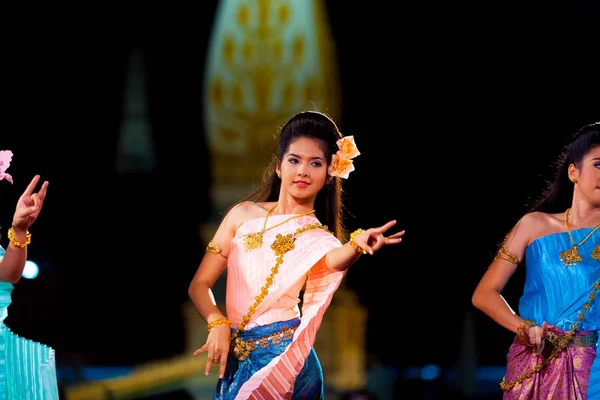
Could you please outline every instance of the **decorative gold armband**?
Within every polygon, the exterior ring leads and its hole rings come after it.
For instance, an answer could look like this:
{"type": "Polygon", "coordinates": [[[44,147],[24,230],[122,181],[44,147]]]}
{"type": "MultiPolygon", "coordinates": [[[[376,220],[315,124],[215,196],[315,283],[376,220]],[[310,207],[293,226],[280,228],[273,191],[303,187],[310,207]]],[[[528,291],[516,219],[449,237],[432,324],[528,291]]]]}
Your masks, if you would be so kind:
{"type": "Polygon", "coordinates": [[[213,321],[206,326],[207,331],[209,331],[216,326],[222,324],[227,324],[229,327],[232,324],[230,320],[227,320],[229,319],[224,317],[213,321]]]}
{"type": "Polygon", "coordinates": [[[511,253],[506,246],[506,236],[493,260],[499,259],[497,258],[503,259],[509,262],[517,265],[520,264],[520,259],[519,261],[518,257],[511,253]]]}
{"type": "Polygon", "coordinates": [[[12,227],[8,229],[8,237],[10,241],[15,247],[24,248],[31,243],[31,234],[28,230],[26,233],[26,241],[22,243],[16,240],[15,236],[14,235],[14,231],[12,227]]]}
{"type": "Polygon", "coordinates": [[[350,234],[350,240],[349,242],[352,247],[358,252],[363,254],[367,254],[367,251],[358,246],[354,241],[355,236],[360,233],[364,232],[364,230],[359,228],[350,234]]]}
{"type": "Polygon", "coordinates": [[[216,254],[221,256],[227,259],[222,253],[222,251],[220,247],[216,245],[215,245],[211,242],[209,242],[205,251],[206,252],[216,254]]]}

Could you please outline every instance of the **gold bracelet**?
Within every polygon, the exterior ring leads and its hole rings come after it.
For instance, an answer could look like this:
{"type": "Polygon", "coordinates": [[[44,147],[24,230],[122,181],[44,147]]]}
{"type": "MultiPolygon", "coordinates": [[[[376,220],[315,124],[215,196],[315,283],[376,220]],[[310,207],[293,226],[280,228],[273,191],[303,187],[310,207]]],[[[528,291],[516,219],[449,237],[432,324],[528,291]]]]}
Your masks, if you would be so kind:
{"type": "Polygon", "coordinates": [[[15,247],[24,248],[31,243],[31,233],[28,231],[26,231],[26,241],[23,243],[17,241],[14,235],[14,231],[12,227],[8,229],[8,237],[10,241],[15,247]]]}
{"type": "Polygon", "coordinates": [[[349,242],[350,244],[358,253],[367,254],[367,251],[358,246],[354,241],[355,236],[360,233],[364,232],[364,230],[359,228],[350,234],[350,240],[349,242]]]}
{"type": "Polygon", "coordinates": [[[222,324],[226,324],[230,326],[232,324],[230,320],[229,320],[225,317],[218,319],[213,321],[206,326],[207,331],[209,331],[216,326],[222,324]]]}
{"type": "Polygon", "coordinates": [[[527,345],[531,345],[525,341],[524,328],[525,326],[529,331],[529,328],[536,326],[535,322],[531,320],[524,320],[524,321],[517,329],[517,336],[519,340],[527,345]]]}

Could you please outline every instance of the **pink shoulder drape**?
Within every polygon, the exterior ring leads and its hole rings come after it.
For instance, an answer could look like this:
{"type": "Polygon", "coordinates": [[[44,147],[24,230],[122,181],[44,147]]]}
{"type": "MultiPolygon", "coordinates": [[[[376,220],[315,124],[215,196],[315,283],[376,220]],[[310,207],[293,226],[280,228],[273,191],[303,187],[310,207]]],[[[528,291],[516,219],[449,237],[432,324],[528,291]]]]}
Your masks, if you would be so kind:
{"type": "MultiPolygon", "coordinates": [[[[292,289],[302,289],[297,283],[306,281],[302,309],[301,323],[295,331],[294,339],[286,351],[272,360],[269,364],[259,371],[240,388],[237,399],[291,399],[295,378],[300,372],[314,344],[316,335],[326,311],[346,272],[332,272],[322,263],[316,264],[327,252],[342,245],[333,235],[321,229],[313,229],[299,235],[295,241],[295,248],[286,253],[267,295],[257,308],[247,327],[255,326],[262,315],[271,315],[275,318],[285,314],[286,310],[273,313],[272,306],[281,306],[278,300],[292,289]]],[[[254,219],[247,222],[240,227],[233,241],[229,258],[226,301],[228,318],[235,324],[239,323],[265,282],[276,262],[275,256],[270,247],[277,234],[288,234],[305,225],[318,223],[317,219],[308,216],[292,220],[281,226],[265,232],[262,248],[246,253],[242,243],[246,234],[257,232],[262,228],[263,219],[254,219]]],[[[290,215],[277,215],[269,219],[273,225],[284,220],[290,215]]],[[[261,325],[278,321],[268,321],[261,320],[261,325]]]]}

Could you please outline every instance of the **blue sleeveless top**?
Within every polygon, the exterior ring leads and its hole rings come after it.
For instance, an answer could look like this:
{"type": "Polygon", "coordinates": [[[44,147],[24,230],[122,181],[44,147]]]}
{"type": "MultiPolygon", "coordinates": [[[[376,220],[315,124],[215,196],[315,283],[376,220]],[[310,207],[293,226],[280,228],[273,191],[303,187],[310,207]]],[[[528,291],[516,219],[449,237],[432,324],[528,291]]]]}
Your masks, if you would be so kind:
{"type": "MultiPolygon", "coordinates": [[[[559,252],[572,248],[573,244],[567,232],[556,233],[538,238],[527,247],[525,254],[525,263],[526,273],[524,291],[519,302],[519,315],[525,319],[531,319],[540,327],[544,321],[565,331],[570,331],[589,299],[595,285],[600,279],[600,261],[591,256],[595,248],[600,245],[600,228],[577,249],[583,261],[573,266],[565,266],[560,258],[559,252]]],[[[599,290],[576,330],[600,330],[600,308],[598,304],[599,290]]],[[[588,399],[600,398],[600,355],[596,355],[592,368],[588,389],[588,399]]],[[[571,231],[575,243],[580,243],[594,228],[583,228],[571,231]]]]}

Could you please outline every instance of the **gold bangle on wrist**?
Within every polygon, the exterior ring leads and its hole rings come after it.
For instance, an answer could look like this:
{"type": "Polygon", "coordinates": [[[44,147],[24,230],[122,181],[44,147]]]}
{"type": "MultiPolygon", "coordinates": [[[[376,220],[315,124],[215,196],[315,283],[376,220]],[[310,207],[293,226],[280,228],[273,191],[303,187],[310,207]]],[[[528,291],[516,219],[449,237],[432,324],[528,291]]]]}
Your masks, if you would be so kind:
{"type": "Polygon", "coordinates": [[[232,322],[228,320],[229,319],[224,317],[213,321],[206,326],[207,331],[209,331],[216,326],[222,324],[226,324],[230,326],[231,326],[232,322]]]}
{"type": "Polygon", "coordinates": [[[349,242],[350,244],[358,253],[367,254],[367,251],[363,249],[357,245],[356,244],[354,240],[355,236],[360,233],[364,232],[364,230],[359,228],[350,234],[350,240],[349,242]]]}
{"type": "Polygon", "coordinates": [[[526,329],[528,330],[533,327],[536,326],[535,322],[531,320],[524,320],[522,324],[517,328],[517,336],[519,340],[527,345],[531,345],[528,343],[526,343],[525,338],[524,328],[528,328],[526,329]]]}
{"type": "Polygon", "coordinates": [[[10,241],[10,243],[14,245],[13,246],[21,248],[25,248],[27,246],[31,243],[31,233],[28,231],[26,231],[26,241],[22,243],[17,240],[16,239],[14,235],[14,231],[12,227],[8,229],[8,237],[10,241]]]}
{"type": "Polygon", "coordinates": [[[528,327],[530,328],[536,326],[536,323],[532,320],[524,320],[524,324],[528,327]]]}

